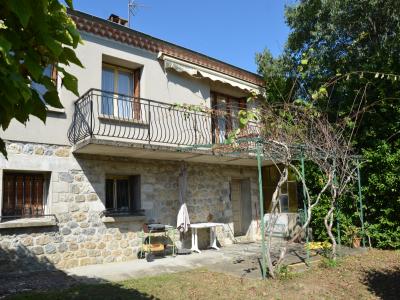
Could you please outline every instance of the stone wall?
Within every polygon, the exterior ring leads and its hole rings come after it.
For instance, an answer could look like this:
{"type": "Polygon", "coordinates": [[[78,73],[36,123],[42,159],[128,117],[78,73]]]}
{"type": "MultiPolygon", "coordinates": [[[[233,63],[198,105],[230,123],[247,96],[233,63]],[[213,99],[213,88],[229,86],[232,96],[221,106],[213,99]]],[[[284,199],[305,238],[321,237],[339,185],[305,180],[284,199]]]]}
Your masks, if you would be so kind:
{"type": "MultiPolygon", "coordinates": [[[[149,220],[176,226],[176,216],[179,209],[178,186],[178,178],[181,162],[153,160],[140,160],[90,156],[73,156],[69,147],[53,145],[13,143],[7,142],[9,160],[0,159],[1,170],[26,170],[48,172],[49,181],[45,213],[57,215],[57,226],[38,228],[0,229],[0,266],[0,270],[7,267],[4,261],[18,261],[25,257],[31,262],[30,266],[53,266],[64,269],[84,265],[135,259],[141,243],[140,231],[144,221],[149,220]],[[141,204],[146,214],[146,219],[127,222],[104,223],[100,213],[104,210],[105,194],[105,175],[141,175],[141,204]]],[[[188,164],[188,192],[187,203],[191,222],[204,222],[209,221],[225,223],[224,227],[218,230],[217,235],[221,245],[232,243],[233,237],[232,209],[230,199],[230,187],[229,183],[231,178],[250,178],[252,190],[252,205],[257,202],[257,173],[255,168],[204,164],[188,164]]],[[[200,233],[201,246],[209,242],[205,231],[200,233]]],[[[253,223],[248,233],[253,239],[256,232],[256,227],[253,223]]],[[[190,233],[187,233],[186,244],[190,244],[190,233]]]]}

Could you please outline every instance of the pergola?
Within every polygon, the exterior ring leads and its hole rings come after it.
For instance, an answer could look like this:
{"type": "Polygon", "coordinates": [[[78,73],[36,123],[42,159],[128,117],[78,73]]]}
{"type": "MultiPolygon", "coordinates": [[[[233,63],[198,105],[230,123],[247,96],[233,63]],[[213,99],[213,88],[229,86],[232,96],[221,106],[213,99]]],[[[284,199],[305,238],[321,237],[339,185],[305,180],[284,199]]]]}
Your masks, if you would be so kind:
{"type": "MultiPolygon", "coordinates": [[[[266,253],[267,247],[265,237],[264,206],[263,184],[262,171],[263,161],[275,161],[279,160],[279,153],[267,153],[265,146],[271,142],[259,136],[245,137],[236,138],[233,143],[228,143],[222,144],[218,143],[206,144],[198,144],[180,148],[180,151],[190,151],[196,149],[223,149],[223,154],[236,155],[243,155],[244,153],[257,160],[258,176],[259,202],[260,217],[261,242],[261,263],[262,278],[266,279],[267,261],[266,253]]],[[[355,161],[357,173],[357,184],[361,226],[362,240],[363,247],[365,247],[364,222],[362,195],[362,189],[360,171],[360,166],[361,156],[350,156],[355,161]]],[[[299,161],[302,175],[305,179],[305,161],[307,158],[305,154],[306,150],[305,145],[298,145],[293,147],[293,151],[294,155],[293,160],[299,161]]],[[[305,230],[306,241],[306,264],[308,264],[310,253],[308,229],[305,230]]],[[[304,220],[307,220],[307,206],[305,189],[303,187],[304,220]]],[[[340,226],[339,220],[337,217],[337,240],[339,245],[341,245],[340,226]]]]}

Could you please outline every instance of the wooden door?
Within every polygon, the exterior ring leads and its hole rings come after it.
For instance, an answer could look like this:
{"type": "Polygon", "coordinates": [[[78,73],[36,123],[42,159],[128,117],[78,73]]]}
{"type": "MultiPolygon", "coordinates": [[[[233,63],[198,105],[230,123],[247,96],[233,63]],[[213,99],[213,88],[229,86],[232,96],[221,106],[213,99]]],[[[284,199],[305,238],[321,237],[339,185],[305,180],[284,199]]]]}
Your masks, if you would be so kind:
{"type": "Polygon", "coordinates": [[[231,197],[233,214],[234,230],[234,236],[242,236],[246,234],[250,226],[252,217],[251,212],[251,204],[250,185],[250,181],[247,179],[232,179],[231,184],[231,197]]]}

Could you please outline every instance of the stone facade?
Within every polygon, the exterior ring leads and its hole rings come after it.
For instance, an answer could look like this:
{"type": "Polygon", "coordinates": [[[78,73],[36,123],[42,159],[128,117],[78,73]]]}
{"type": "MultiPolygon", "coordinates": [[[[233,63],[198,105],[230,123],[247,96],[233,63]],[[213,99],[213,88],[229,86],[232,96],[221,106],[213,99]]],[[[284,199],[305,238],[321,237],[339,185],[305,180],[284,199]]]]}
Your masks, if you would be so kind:
{"type": "MultiPolygon", "coordinates": [[[[176,161],[146,160],[125,159],[101,156],[73,156],[70,147],[65,146],[12,142],[6,142],[9,155],[8,161],[0,157],[0,170],[18,170],[46,172],[48,179],[46,206],[46,213],[55,215],[57,219],[57,226],[28,228],[0,229],[0,270],[8,267],[6,262],[28,259],[31,263],[26,267],[53,266],[63,269],[86,265],[135,259],[141,243],[140,234],[143,222],[151,220],[166,224],[176,225],[176,216],[179,209],[178,180],[181,163],[176,161]],[[141,175],[141,206],[145,211],[146,217],[136,221],[105,223],[100,214],[105,208],[105,175],[141,175]]],[[[203,222],[210,221],[224,223],[224,227],[217,230],[218,240],[222,245],[233,242],[233,216],[230,198],[230,179],[235,178],[249,178],[251,183],[251,196],[253,221],[248,232],[249,238],[254,239],[256,234],[255,205],[258,201],[257,170],[251,167],[228,166],[207,164],[192,164],[188,163],[188,188],[187,203],[191,222],[203,222]]],[[[204,244],[208,242],[205,231],[199,237],[204,244]]],[[[190,233],[185,235],[186,243],[190,243],[190,233]]]]}

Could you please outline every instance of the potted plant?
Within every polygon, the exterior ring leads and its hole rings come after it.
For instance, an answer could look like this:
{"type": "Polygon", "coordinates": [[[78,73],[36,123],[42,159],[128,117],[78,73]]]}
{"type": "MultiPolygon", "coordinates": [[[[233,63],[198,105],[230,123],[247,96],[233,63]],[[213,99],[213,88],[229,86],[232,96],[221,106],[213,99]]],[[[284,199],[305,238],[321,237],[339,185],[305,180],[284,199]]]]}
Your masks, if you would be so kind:
{"type": "Polygon", "coordinates": [[[361,232],[360,228],[354,225],[351,225],[347,227],[345,232],[351,243],[351,246],[354,248],[358,248],[360,247],[361,239],[361,232]]]}

